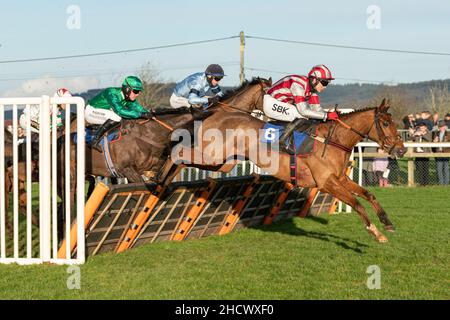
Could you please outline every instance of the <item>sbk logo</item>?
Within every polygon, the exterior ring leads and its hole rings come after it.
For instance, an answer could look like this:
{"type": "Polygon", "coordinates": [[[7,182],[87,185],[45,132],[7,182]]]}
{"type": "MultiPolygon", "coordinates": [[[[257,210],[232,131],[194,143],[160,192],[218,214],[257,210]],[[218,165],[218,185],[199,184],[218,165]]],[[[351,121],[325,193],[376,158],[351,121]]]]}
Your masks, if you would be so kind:
{"type": "Polygon", "coordinates": [[[284,114],[288,116],[289,116],[289,113],[286,111],[288,111],[288,107],[278,106],[280,105],[275,104],[272,106],[272,110],[279,113],[284,114]]]}

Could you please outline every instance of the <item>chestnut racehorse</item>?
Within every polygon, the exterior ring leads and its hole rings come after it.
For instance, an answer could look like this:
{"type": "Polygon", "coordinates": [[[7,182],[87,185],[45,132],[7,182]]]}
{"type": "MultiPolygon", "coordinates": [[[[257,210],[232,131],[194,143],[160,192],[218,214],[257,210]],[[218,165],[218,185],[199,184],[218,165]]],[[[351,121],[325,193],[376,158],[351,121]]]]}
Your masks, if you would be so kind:
{"type": "MultiPolygon", "coordinates": [[[[368,138],[378,143],[386,152],[395,157],[402,157],[406,151],[401,138],[397,133],[396,127],[388,111],[389,105],[384,99],[380,106],[356,111],[341,116],[338,121],[329,121],[319,124],[317,138],[316,147],[309,157],[297,157],[295,180],[297,186],[309,188],[317,188],[322,192],[328,193],[349,205],[358,213],[367,231],[375,237],[378,242],[387,242],[387,239],[370,220],[364,208],[355,196],[361,197],[371,203],[379,219],[384,224],[386,231],[394,231],[394,227],[384,210],[376,199],[374,195],[350,179],[345,173],[351,152],[357,143],[368,138]],[[328,137],[327,144],[323,142],[328,137]],[[328,135],[331,129],[333,134],[328,135]]],[[[199,138],[202,148],[194,147],[189,149],[184,145],[181,149],[181,143],[171,155],[189,161],[202,158],[200,163],[191,163],[186,165],[211,170],[230,171],[234,164],[224,164],[232,157],[238,156],[250,160],[269,174],[287,182],[292,182],[290,168],[291,156],[286,153],[268,150],[269,154],[275,152],[279,158],[279,166],[274,169],[262,162],[260,156],[255,156],[251,149],[262,144],[261,139],[265,122],[251,116],[246,112],[236,111],[237,98],[232,105],[228,105],[232,98],[209,109],[214,113],[202,122],[201,129],[203,136],[199,138]],[[222,152],[215,152],[213,148],[208,148],[209,144],[213,143],[210,138],[205,138],[205,134],[209,129],[218,131],[223,137],[227,137],[226,130],[233,129],[244,133],[244,136],[256,136],[257,140],[250,141],[245,139],[244,148],[240,148],[234,136],[229,140],[224,140],[222,152]]],[[[257,94],[257,88],[253,93],[248,89],[247,96],[253,96],[253,103],[261,100],[257,94]]],[[[168,178],[169,182],[177,172],[173,172],[168,178]]],[[[240,98],[244,98],[247,94],[242,93],[240,98]]],[[[262,86],[258,92],[263,94],[262,86]]]]}

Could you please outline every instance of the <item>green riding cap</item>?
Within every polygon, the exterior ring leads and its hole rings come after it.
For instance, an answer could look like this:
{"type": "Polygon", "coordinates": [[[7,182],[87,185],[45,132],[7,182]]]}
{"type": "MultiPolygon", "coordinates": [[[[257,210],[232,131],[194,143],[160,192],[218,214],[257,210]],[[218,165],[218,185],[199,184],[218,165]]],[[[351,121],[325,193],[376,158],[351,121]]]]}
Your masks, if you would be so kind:
{"type": "Polygon", "coordinates": [[[134,90],[144,91],[143,90],[143,86],[142,82],[138,77],[134,76],[129,76],[125,78],[122,84],[122,86],[128,87],[134,90]]]}

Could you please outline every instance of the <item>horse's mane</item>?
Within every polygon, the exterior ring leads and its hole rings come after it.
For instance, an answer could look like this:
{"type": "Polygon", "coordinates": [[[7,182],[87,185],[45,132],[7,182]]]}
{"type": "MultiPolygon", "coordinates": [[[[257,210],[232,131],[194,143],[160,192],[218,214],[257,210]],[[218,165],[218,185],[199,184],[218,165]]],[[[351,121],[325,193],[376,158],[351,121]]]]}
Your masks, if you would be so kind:
{"type": "Polygon", "coordinates": [[[353,112],[346,113],[341,115],[342,117],[347,116],[348,116],[364,112],[367,111],[374,110],[378,107],[366,107],[361,109],[360,109],[352,111],[353,112]]]}
{"type": "Polygon", "coordinates": [[[238,87],[237,88],[226,91],[224,95],[220,98],[220,101],[222,101],[226,100],[239,93],[246,89],[248,86],[260,83],[260,82],[269,81],[266,79],[257,77],[253,77],[250,81],[248,80],[246,80],[238,87]]]}

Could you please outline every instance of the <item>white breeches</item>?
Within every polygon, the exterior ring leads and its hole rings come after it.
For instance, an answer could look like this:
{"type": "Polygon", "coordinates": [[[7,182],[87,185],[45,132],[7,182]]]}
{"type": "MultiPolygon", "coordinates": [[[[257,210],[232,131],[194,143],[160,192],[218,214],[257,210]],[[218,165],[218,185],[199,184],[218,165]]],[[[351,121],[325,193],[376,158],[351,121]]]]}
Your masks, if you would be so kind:
{"type": "Polygon", "coordinates": [[[96,124],[98,125],[102,124],[107,121],[106,120],[110,119],[114,121],[119,122],[123,119],[113,111],[105,109],[95,108],[89,105],[87,105],[85,109],[85,119],[88,123],[92,124],[96,124]]]}
{"type": "Polygon", "coordinates": [[[298,118],[306,118],[301,116],[296,107],[296,106],[286,103],[280,101],[276,99],[269,95],[264,95],[263,105],[264,107],[264,112],[267,117],[277,120],[282,121],[291,122],[298,118]]]}
{"type": "Polygon", "coordinates": [[[187,98],[177,96],[173,93],[170,98],[170,103],[171,107],[176,108],[186,107],[190,107],[191,106],[187,98]]]}

